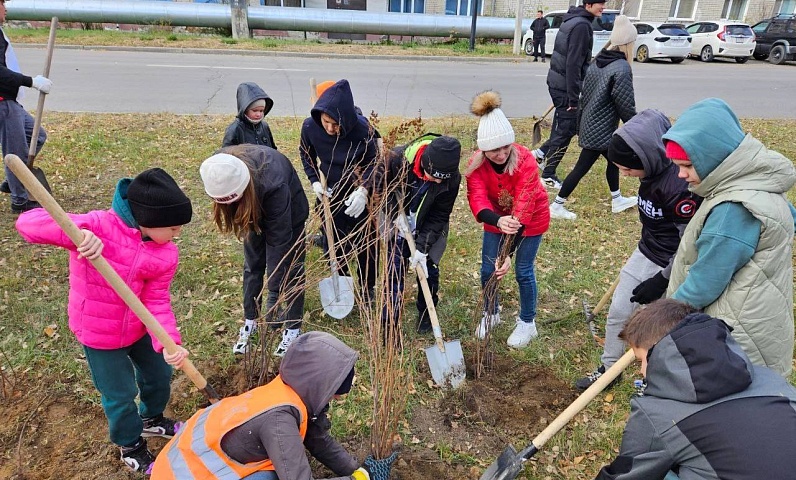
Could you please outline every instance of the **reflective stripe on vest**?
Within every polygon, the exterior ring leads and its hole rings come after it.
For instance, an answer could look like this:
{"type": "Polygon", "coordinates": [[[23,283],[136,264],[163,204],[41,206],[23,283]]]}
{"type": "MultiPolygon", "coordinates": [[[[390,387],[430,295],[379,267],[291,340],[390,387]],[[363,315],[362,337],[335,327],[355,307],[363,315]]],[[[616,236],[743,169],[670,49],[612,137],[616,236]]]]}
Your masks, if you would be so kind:
{"type": "Polygon", "coordinates": [[[277,376],[272,382],[235,397],[227,398],[199,412],[192,417],[166,446],[156,460],[151,478],[159,480],[184,479],[230,480],[238,479],[258,471],[275,470],[269,458],[259,462],[242,464],[230,458],[221,448],[221,440],[228,432],[252,419],[274,408],[287,405],[298,409],[301,417],[299,432],[303,440],[307,427],[307,410],[299,396],[277,376]]]}

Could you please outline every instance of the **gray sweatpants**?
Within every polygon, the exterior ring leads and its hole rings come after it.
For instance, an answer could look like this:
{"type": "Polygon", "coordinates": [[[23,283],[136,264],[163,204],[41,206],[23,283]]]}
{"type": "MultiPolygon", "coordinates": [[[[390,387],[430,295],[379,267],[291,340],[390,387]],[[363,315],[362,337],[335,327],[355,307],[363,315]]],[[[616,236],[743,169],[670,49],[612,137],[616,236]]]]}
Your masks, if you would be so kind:
{"type": "Polygon", "coordinates": [[[607,317],[604,351],[601,357],[602,365],[609,369],[624,354],[627,348],[625,344],[618,336],[625,324],[632,314],[640,305],[630,301],[633,289],[641,283],[659,272],[662,268],[647,258],[636,248],[620,271],[620,280],[613,294],[607,317]]]}

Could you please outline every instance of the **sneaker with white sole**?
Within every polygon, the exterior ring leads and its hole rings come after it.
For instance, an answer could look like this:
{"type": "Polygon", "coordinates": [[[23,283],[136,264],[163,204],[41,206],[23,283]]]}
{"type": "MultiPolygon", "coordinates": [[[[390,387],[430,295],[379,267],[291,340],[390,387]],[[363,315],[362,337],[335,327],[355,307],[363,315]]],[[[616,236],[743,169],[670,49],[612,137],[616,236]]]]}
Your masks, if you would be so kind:
{"type": "Polygon", "coordinates": [[[554,202],[550,206],[550,214],[551,218],[569,220],[575,220],[577,216],[576,214],[566,209],[564,205],[554,202]]]}
{"type": "MultiPolygon", "coordinates": [[[[575,383],[575,388],[580,391],[584,391],[590,387],[594,383],[606,372],[606,367],[602,364],[599,368],[582,378],[577,380],[575,383]]],[[[610,382],[606,388],[610,388],[617,384],[621,379],[621,374],[610,382]]]]}
{"type": "Polygon", "coordinates": [[[234,354],[246,354],[248,350],[249,346],[249,339],[252,334],[256,331],[256,324],[251,325],[247,324],[240,328],[239,333],[238,339],[234,345],[232,350],[234,354]]]}
{"type": "Polygon", "coordinates": [[[301,333],[301,329],[285,329],[283,332],[282,339],[276,349],[274,355],[278,357],[283,357],[290,346],[293,342],[301,333]]]}
{"type": "Polygon", "coordinates": [[[620,197],[612,199],[612,213],[618,213],[638,205],[638,200],[636,196],[626,197],[620,196],[620,197]]]}
{"type": "Polygon", "coordinates": [[[479,324],[475,331],[476,337],[480,339],[484,339],[488,331],[491,331],[492,328],[501,322],[500,313],[488,314],[484,312],[479,324]]]}
{"type": "Polygon", "coordinates": [[[507,345],[512,348],[525,348],[530,342],[530,341],[538,336],[537,328],[535,322],[526,322],[517,318],[516,325],[513,331],[507,339],[507,345]]]}
{"type": "Polygon", "coordinates": [[[532,151],[532,153],[536,160],[539,169],[542,170],[546,167],[546,162],[544,154],[541,150],[542,149],[536,149],[532,151]]]}
{"type": "Polygon", "coordinates": [[[120,447],[121,460],[125,463],[126,466],[132,470],[146,475],[150,475],[156,457],[150,452],[147,446],[146,440],[139,438],[135,445],[128,447],[120,447]]]}
{"type": "Polygon", "coordinates": [[[174,420],[166,417],[161,414],[157,416],[148,418],[142,418],[144,424],[141,436],[145,438],[157,436],[170,439],[181,429],[184,424],[184,422],[174,420]]]}
{"type": "Polygon", "coordinates": [[[550,177],[542,177],[542,181],[547,188],[555,190],[560,190],[562,185],[561,181],[555,175],[550,177]]]}

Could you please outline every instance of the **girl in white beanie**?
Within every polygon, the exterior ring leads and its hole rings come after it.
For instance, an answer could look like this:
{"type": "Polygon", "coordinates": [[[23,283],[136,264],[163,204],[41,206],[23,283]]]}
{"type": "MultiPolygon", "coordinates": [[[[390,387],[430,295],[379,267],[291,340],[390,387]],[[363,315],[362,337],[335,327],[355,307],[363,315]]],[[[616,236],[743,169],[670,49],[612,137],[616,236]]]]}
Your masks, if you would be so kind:
{"type": "MultiPolygon", "coordinates": [[[[626,122],[636,114],[631,66],[637,32],[626,16],[621,15],[616,18],[609,42],[590,65],[584,78],[582,93],[580,100],[579,143],[582,150],[575,166],[562,183],[561,188],[550,208],[552,218],[574,220],[577,215],[565,208],[564,203],[601,155],[607,159],[607,150],[612,134],[618,127],[620,120],[626,122]]],[[[636,206],[637,197],[623,197],[619,189],[619,170],[608,158],[605,174],[611,196],[612,212],[617,213],[636,206]]]]}
{"type": "MultiPolygon", "coordinates": [[[[515,274],[519,289],[520,313],[513,331],[507,341],[509,347],[522,348],[538,335],[535,322],[537,293],[534,264],[543,233],[547,231],[550,220],[546,191],[540,179],[538,165],[532,153],[525,147],[516,143],[513,128],[500,108],[500,97],[496,92],[488,91],[476,96],[471,106],[471,112],[480,117],[477,142],[479,149],[472,155],[465,173],[470,208],[476,219],[484,225],[482,250],[481,282],[483,288],[494,274],[500,280],[509,270],[512,256],[516,257],[515,274]],[[511,253],[499,267],[495,264],[502,244],[507,241],[513,242],[511,253]]],[[[500,322],[499,301],[495,293],[494,298],[485,298],[483,315],[475,334],[482,339],[492,327],[500,322]]]]}
{"type": "Polygon", "coordinates": [[[304,226],[309,213],[308,202],[297,173],[288,158],[270,147],[246,144],[224,148],[204,161],[199,170],[206,192],[213,200],[213,218],[220,231],[234,234],[244,244],[243,299],[245,323],[233,348],[233,353],[242,354],[247,351],[250,335],[255,331],[257,319],[261,316],[261,296],[266,272],[268,276],[266,308],[263,314],[267,323],[273,327],[284,326],[282,339],[274,354],[281,357],[299,334],[303,315],[305,274],[305,239],[304,226]]]}

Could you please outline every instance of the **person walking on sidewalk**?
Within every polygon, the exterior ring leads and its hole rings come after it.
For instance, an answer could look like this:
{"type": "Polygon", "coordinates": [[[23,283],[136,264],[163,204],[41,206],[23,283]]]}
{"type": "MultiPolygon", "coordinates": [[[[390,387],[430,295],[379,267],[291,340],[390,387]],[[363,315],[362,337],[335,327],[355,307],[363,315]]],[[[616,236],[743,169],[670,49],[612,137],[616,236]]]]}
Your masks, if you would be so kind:
{"type": "MultiPolygon", "coordinates": [[[[34,123],[34,119],[20,104],[24,95],[23,87],[33,88],[44,94],[50,93],[52,83],[49,79],[40,75],[33,77],[22,75],[16,55],[10,41],[4,32],[0,27],[0,142],[3,157],[12,153],[27,162],[34,123]]],[[[0,191],[11,194],[11,213],[18,214],[40,206],[37,202],[30,199],[26,190],[22,184],[8,167],[4,165],[6,179],[0,185],[0,191]]],[[[39,152],[46,140],[46,133],[42,128],[37,138],[36,154],[39,152]]],[[[0,24],[4,24],[6,17],[5,0],[0,0],[0,24]]]]}
{"type": "MultiPolygon", "coordinates": [[[[452,137],[428,133],[404,145],[393,148],[387,166],[386,189],[400,200],[392,208],[404,207],[402,211],[391,212],[396,222],[401,213],[407,217],[409,230],[413,235],[417,250],[412,256],[401,229],[397,228],[389,249],[389,271],[393,308],[393,318],[397,318],[398,309],[402,307],[405,270],[404,259],[409,258],[410,269],[420,264],[426,275],[435,308],[438,302],[440,275],[439,265],[446,248],[451,215],[459,190],[461,179],[459,168],[461,153],[460,141],[452,137]]],[[[428,333],[432,328],[425,297],[418,281],[416,306],[418,311],[417,333],[428,333]]]]}
{"type": "Polygon", "coordinates": [[[264,145],[272,148],[277,149],[271,130],[265,119],[274,104],[273,100],[254,82],[245,82],[238,85],[236,96],[238,114],[235,119],[226,129],[222,142],[222,148],[233,145],[246,144],[264,145]]]}
{"type": "Polygon", "coordinates": [[[621,127],[612,135],[608,149],[608,156],[624,176],[640,178],[638,212],[642,226],[640,239],[637,246],[620,271],[618,284],[612,297],[607,316],[605,331],[605,341],[600,366],[587,376],[576,381],[575,386],[578,390],[585,390],[591,385],[625,353],[626,347],[619,335],[628,319],[640,305],[649,303],[661,297],[666,291],[671,268],[682,234],[701,202],[701,198],[689,191],[687,182],[679,177],[679,169],[666,156],[662,136],[672,125],[662,112],[655,110],[644,110],[621,127]]]}
{"type": "Polygon", "coordinates": [[[85,236],[77,248],[54,219],[42,208],[32,209],[19,216],[15,226],[26,242],[59,246],[69,251],[69,290],[68,313],[70,329],[82,345],[94,385],[101,394],[101,402],[109,427],[110,440],[120,448],[122,462],[133,471],[147,474],[155,458],[148,449],[145,437],[156,436],[170,438],[179,430],[181,423],[165,417],[163,413],[169,400],[172,366],[180,368],[189,353],[182,347],[170,355],[89,261],[103,256],[110,263],[177,345],[182,343],[171,304],[170,285],[178,265],[178,250],[172,240],[180,234],[181,226],[191,222],[192,204],[170,175],[158,168],[143,171],[133,179],[125,178],[118,182],[110,210],[68,215],[85,236]]]}
{"type": "Polygon", "coordinates": [[[283,356],[291,344],[300,334],[304,304],[305,276],[305,223],[309,214],[309,205],[297,173],[288,158],[270,147],[245,144],[224,148],[204,161],[200,167],[200,173],[206,192],[213,200],[213,219],[220,231],[233,234],[243,241],[244,254],[243,285],[244,326],[240,329],[238,339],[233,347],[233,354],[244,354],[248,350],[250,337],[256,328],[257,319],[264,313],[266,323],[272,328],[283,327],[282,339],[273,355],[283,356]],[[261,313],[263,282],[267,272],[266,311],[261,313]]]}
{"type": "Polygon", "coordinates": [[[532,23],[530,28],[533,33],[532,37],[534,62],[538,62],[538,57],[541,56],[541,62],[545,64],[545,49],[546,31],[549,27],[549,24],[547,20],[543,18],[543,11],[538,9],[536,18],[532,23]]]}
{"type": "MultiPolygon", "coordinates": [[[[515,275],[519,288],[520,313],[513,331],[506,342],[512,348],[524,348],[538,333],[535,322],[537,302],[537,287],[535,275],[535,258],[544,233],[549,229],[550,218],[546,191],[540,179],[536,160],[527,148],[515,142],[514,130],[500,107],[500,97],[496,92],[488,91],[477,95],[471,104],[471,112],[480,117],[477,138],[478,149],[471,157],[465,172],[469,206],[476,220],[483,223],[481,282],[483,289],[494,273],[499,280],[509,271],[512,256],[516,257],[515,275]],[[510,252],[501,265],[496,265],[502,245],[511,240],[510,252]]],[[[482,318],[474,334],[482,339],[492,327],[500,322],[499,299],[496,292],[494,297],[485,299],[482,318]]]]}
{"type": "Polygon", "coordinates": [[[564,203],[600,156],[607,157],[605,174],[611,197],[612,213],[619,213],[636,205],[637,197],[622,197],[619,188],[619,170],[610,160],[606,152],[613,133],[619,125],[619,121],[626,122],[636,113],[631,65],[634,54],[634,43],[638,33],[626,16],[621,15],[616,18],[608,45],[597,56],[594,62],[589,67],[584,80],[579,112],[580,118],[579,144],[582,150],[575,166],[565,179],[559,192],[550,207],[552,218],[574,220],[577,215],[565,208],[564,203]]]}
{"type": "Polygon", "coordinates": [[[605,0],[585,0],[583,5],[570,7],[556,36],[547,79],[548,90],[555,108],[550,138],[538,149],[532,151],[538,163],[545,165],[542,175],[542,179],[547,187],[556,190],[561,189],[561,183],[556,174],[556,169],[567,150],[572,137],[577,133],[577,121],[579,101],[583,79],[590,61],[593,44],[593,31],[592,22],[596,16],[601,18],[605,0]]]}

